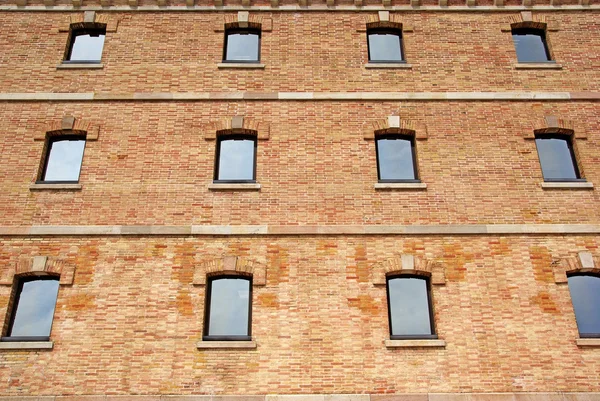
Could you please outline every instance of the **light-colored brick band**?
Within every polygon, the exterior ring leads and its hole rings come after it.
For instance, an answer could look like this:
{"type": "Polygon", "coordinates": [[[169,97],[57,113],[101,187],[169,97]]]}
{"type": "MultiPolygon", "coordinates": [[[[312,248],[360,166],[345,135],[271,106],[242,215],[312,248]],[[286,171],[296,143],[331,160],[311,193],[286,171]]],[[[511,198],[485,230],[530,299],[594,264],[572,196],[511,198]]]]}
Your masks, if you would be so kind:
{"type": "Polygon", "coordinates": [[[122,401],[125,397],[127,401],[408,401],[502,401],[583,401],[600,400],[600,393],[588,392],[562,392],[544,393],[526,392],[520,393],[424,393],[372,394],[310,394],[288,395],[271,394],[267,395],[81,395],[59,396],[1,396],[0,401],[122,401]]]}
{"type": "MultiPolygon", "coordinates": [[[[70,5],[62,5],[56,4],[51,6],[35,5],[18,6],[16,2],[20,0],[13,0],[12,4],[0,6],[0,11],[29,11],[38,12],[42,11],[55,12],[74,11],[131,12],[171,12],[175,11],[180,12],[246,11],[285,12],[308,12],[312,11],[319,12],[326,11],[330,12],[365,11],[413,11],[420,12],[424,11],[431,12],[494,12],[537,11],[587,11],[600,9],[599,5],[587,5],[583,4],[573,5],[522,5],[506,6],[500,5],[496,6],[458,5],[454,6],[441,5],[419,5],[417,1],[410,5],[399,6],[367,5],[342,5],[328,6],[328,4],[286,5],[279,4],[275,7],[267,6],[238,5],[208,6],[199,5],[183,6],[160,6],[157,0],[157,5],[113,5],[109,6],[89,5],[74,7],[70,5]]],[[[439,0],[443,4],[447,4],[447,0],[439,0]]],[[[193,4],[194,0],[188,0],[193,4]]]]}
{"type": "Polygon", "coordinates": [[[200,236],[205,235],[214,236],[259,235],[475,235],[489,234],[495,235],[518,234],[600,234],[600,224],[502,224],[480,225],[471,225],[308,225],[304,226],[294,225],[285,226],[279,225],[198,225],[176,226],[141,225],[84,226],[0,226],[0,236],[80,236],[99,235],[103,236],[120,235],[177,235],[184,236],[193,235],[200,236]]]}
{"type": "Polygon", "coordinates": [[[29,101],[175,101],[255,100],[268,101],[284,100],[295,101],[300,100],[325,101],[336,100],[385,101],[389,100],[434,101],[524,101],[533,100],[537,101],[600,100],[600,92],[235,92],[145,92],[123,93],[96,93],[92,92],[80,93],[49,93],[45,92],[31,93],[0,93],[0,101],[12,101],[16,102],[29,101]]]}

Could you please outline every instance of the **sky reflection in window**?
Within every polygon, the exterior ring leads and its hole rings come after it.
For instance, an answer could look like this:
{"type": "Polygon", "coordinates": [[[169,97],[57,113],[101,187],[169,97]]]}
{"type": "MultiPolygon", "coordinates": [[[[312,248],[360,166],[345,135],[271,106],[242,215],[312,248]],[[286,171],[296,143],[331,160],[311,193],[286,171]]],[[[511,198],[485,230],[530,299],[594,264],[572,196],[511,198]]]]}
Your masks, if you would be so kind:
{"type": "Polygon", "coordinates": [[[383,138],[377,140],[377,148],[379,168],[379,180],[397,180],[416,179],[413,160],[412,145],[411,141],[407,139],[395,138],[383,138]]]}
{"type": "Polygon", "coordinates": [[[369,61],[391,61],[395,62],[403,60],[401,49],[401,40],[399,34],[383,33],[368,33],[369,57],[369,61]]]}
{"type": "Polygon", "coordinates": [[[85,139],[65,139],[50,142],[50,149],[47,157],[46,168],[43,181],[72,181],[77,182],[79,178],[82,161],[85,145],[85,139]]]}
{"type": "Polygon", "coordinates": [[[600,277],[585,275],[568,276],[568,284],[574,309],[579,332],[581,337],[592,334],[600,334],[600,277]]]}
{"type": "Polygon", "coordinates": [[[101,62],[103,47],[105,39],[105,35],[101,34],[97,36],[92,36],[89,34],[83,34],[75,36],[70,53],[69,61],[90,61],[101,62]]]}
{"type": "Polygon", "coordinates": [[[250,298],[250,280],[245,279],[227,278],[211,280],[210,304],[208,334],[208,336],[249,335],[248,330],[248,326],[250,298]]]}
{"type": "Polygon", "coordinates": [[[218,173],[217,180],[232,180],[230,181],[254,180],[255,141],[250,139],[224,139],[219,142],[220,149],[219,152],[218,173]]]}
{"type": "Polygon", "coordinates": [[[426,280],[417,278],[401,277],[403,278],[393,278],[388,280],[388,288],[391,325],[391,335],[432,335],[431,328],[427,284],[426,280]]]}
{"type": "Polygon", "coordinates": [[[15,311],[14,319],[10,335],[11,337],[30,336],[49,336],[50,334],[59,285],[59,280],[35,280],[24,282],[22,288],[15,311]]]}

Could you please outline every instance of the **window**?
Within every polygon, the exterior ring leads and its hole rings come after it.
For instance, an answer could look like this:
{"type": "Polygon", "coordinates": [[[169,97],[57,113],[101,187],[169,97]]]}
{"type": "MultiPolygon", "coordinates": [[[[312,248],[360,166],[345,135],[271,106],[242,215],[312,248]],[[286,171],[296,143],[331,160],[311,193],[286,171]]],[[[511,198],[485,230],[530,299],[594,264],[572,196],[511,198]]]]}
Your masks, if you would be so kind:
{"type": "Polygon", "coordinates": [[[40,178],[39,183],[69,183],[78,182],[83,156],[86,141],[85,136],[77,135],[60,135],[62,136],[50,137],[47,144],[42,173],[40,178]]]}
{"type": "Polygon", "coordinates": [[[402,46],[402,34],[400,30],[396,29],[388,29],[378,28],[376,29],[369,29],[367,32],[369,62],[390,63],[404,62],[402,46]]]}
{"type": "Polygon", "coordinates": [[[516,28],[512,30],[512,35],[517,55],[518,62],[523,63],[547,62],[551,61],[550,53],[547,44],[545,30],[541,29],[525,28],[516,28]]]}
{"type": "Polygon", "coordinates": [[[584,274],[573,274],[568,277],[568,283],[580,337],[600,337],[600,314],[598,308],[600,304],[600,277],[584,274]]]}
{"type": "Polygon", "coordinates": [[[225,32],[225,44],[224,49],[223,62],[248,63],[258,63],[260,59],[260,30],[256,29],[246,29],[237,28],[233,29],[227,29],[225,32]]]}
{"type": "Polygon", "coordinates": [[[100,63],[105,39],[106,29],[105,27],[101,28],[80,28],[71,30],[67,51],[65,55],[65,63],[100,63]]]}
{"type": "Polygon", "coordinates": [[[414,136],[400,135],[378,135],[375,140],[376,146],[378,177],[379,182],[420,182],[417,177],[414,136]]]}
{"type": "Polygon", "coordinates": [[[215,172],[214,182],[255,182],[256,164],[256,148],[257,142],[256,137],[241,135],[239,136],[227,136],[218,139],[217,148],[215,172]]]}
{"type": "Polygon", "coordinates": [[[48,341],[50,334],[59,286],[58,277],[52,276],[25,276],[17,279],[16,290],[12,304],[12,310],[10,314],[6,336],[1,339],[4,341],[48,341]]]}
{"type": "Polygon", "coordinates": [[[543,175],[545,181],[575,181],[580,180],[580,176],[576,162],[570,135],[554,134],[549,135],[537,135],[535,140],[543,175]]]}
{"type": "Polygon", "coordinates": [[[207,341],[214,340],[219,341],[226,340],[251,341],[251,314],[252,280],[250,277],[238,276],[217,276],[219,277],[210,278],[207,286],[206,301],[204,332],[203,340],[207,341]]]}
{"type": "Polygon", "coordinates": [[[430,287],[429,278],[422,276],[407,275],[387,277],[388,310],[389,316],[390,337],[392,340],[397,339],[409,339],[413,338],[432,339],[436,339],[433,321],[433,316],[431,304],[430,287]]]}

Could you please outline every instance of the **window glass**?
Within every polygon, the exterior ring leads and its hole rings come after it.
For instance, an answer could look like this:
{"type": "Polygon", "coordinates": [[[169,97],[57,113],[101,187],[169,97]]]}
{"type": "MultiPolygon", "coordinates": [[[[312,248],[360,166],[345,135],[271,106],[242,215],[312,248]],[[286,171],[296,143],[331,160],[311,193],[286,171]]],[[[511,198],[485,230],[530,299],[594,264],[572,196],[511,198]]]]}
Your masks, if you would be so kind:
{"type": "Polygon", "coordinates": [[[430,318],[430,307],[427,283],[426,279],[407,277],[388,278],[388,296],[390,320],[390,328],[392,336],[403,336],[407,335],[414,336],[429,336],[433,334],[430,318]]]}
{"type": "Polygon", "coordinates": [[[518,62],[543,62],[550,61],[550,57],[545,38],[545,31],[537,29],[516,29],[512,31],[512,35],[517,55],[518,62]]]}
{"type": "Polygon", "coordinates": [[[415,167],[413,157],[413,139],[388,137],[386,138],[380,138],[376,140],[377,155],[379,180],[412,180],[416,179],[415,167]]]}
{"type": "Polygon", "coordinates": [[[42,181],[78,181],[80,173],[81,166],[85,145],[85,139],[78,137],[72,138],[58,138],[49,142],[49,146],[44,174],[42,181]]]}
{"type": "Polygon", "coordinates": [[[20,281],[17,296],[15,302],[13,319],[10,331],[8,334],[11,337],[34,336],[39,336],[48,337],[50,334],[56,302],[59,284],[58,279],[44,279],[24,280],[20,281]]]}
{"type": "Polygon", "coordinates": [[[576,275],[568,277],[568,283],[577,323],[578,329],[581,337],[596,335],[600,335],[600,315],[599,311],[600,299],[600,277],[585,275],[576,275]]]}
{"type": "Polygon", "coordinates": [[[536,145],[544,179],[546,180],[575,179],[579,178],[579,174],[577,170],[569,137],[543,137],[536,137],[536,145]]]}
{"type": "Polygon", "coordinates": [[[226,33],[226,44],[225,61],[252,62],[259,62],[259,48],[260,36],[257,32],[243,31],[235,31],[226,33]]]}
{"type": "Polygon", "coordinates": [[[79,32],[75,31],[71,34],[73,35],[71,47],[69,54],[68,61],[89,61],[100,62],[101,60],[105,36],[104,32],[98,31],[97,32],[91,31],[83,31],[79,32]]]}
{"type": "Polygon", "coordinates": [[[369,61],[386,61],[397,62],[403,60],[402,52],[401,37],[400,33],[370,31],[368,34],[369,61]]]}
{"type": "Polygon", "coordinates": [[[210,281],[210,303],[207,336],[249,336],[250,287],[251,283],[248,279],[240,278],[221,278],[210,281]]]}
{"type": "Polygon", "coordinates": [[[216,180],[235,181],[250,181],[254,180],[255,162],[255,147],[256,141],[253,139],[228,139],[219,139],[218,150],[218,162],[216,180]]]}

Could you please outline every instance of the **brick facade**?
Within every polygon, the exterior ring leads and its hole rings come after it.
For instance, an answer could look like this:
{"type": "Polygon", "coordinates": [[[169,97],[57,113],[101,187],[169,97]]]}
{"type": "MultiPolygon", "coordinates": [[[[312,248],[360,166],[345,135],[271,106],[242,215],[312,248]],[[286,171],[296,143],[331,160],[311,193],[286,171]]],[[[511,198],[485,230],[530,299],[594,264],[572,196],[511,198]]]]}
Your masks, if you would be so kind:
{"type": "Polygon", "coordinates": [[[600,113],[600,11],[598,2],[537,4],[529,10],[504,0],[509,9],[494,6],[497,2],[471,2],[472,9],[438,9],[439,0],[409,3],[432,8],[399,10],[409,2],[294,2],[279,1],[198,4],[194,1],[16,0],[0,9],[0,323],[5,330],[14,299],[15,276],[38,274],[59,275],[60,283],[50,342],[46,349],[13,349],[0,341],[0,400],[20,401],[28,396],[97,401],[121,395],[147,401],[169,396],[242,396],[245,401],[288,395],[339,395],[339,401],[436,401],[490,400],[484,396],[458,394],[501,393],[493,400],[600,400],[600,341],[580,341],[566,274],[600,272],[600,113]],[[252,275],[252,347],[202,349],[207,277],[222,273],[252,275]],[[402,271],[430,277],[437,343],[391,347],[385,276],[402,271]],[[241,132],[257,138],[256,186],[212,188],[217,138],[241,132]],[[392,132],[415,137],[419,186],[378,187],[375,135],[392,132]],[[76,132],[87,136],[79,183],[53,187],[37,183],[48,137],[76,132]],[[559,133],[571,136],[578,167],[586,185],[545,186],[535,142],[535,133],[559,133]],[[92,69],[60,69],[71,24],[106,24],[106,37],[101,64],[92,69]],[[261,26],[261,68],[222,67],[224,28],[261,26]],[[368,64],[366,28],[389,25],[402,30],[407,65],[402,68],[372,68],[368,64]],[[544,28],[557,69],[518,69],[510,26],[544,28]]]}

